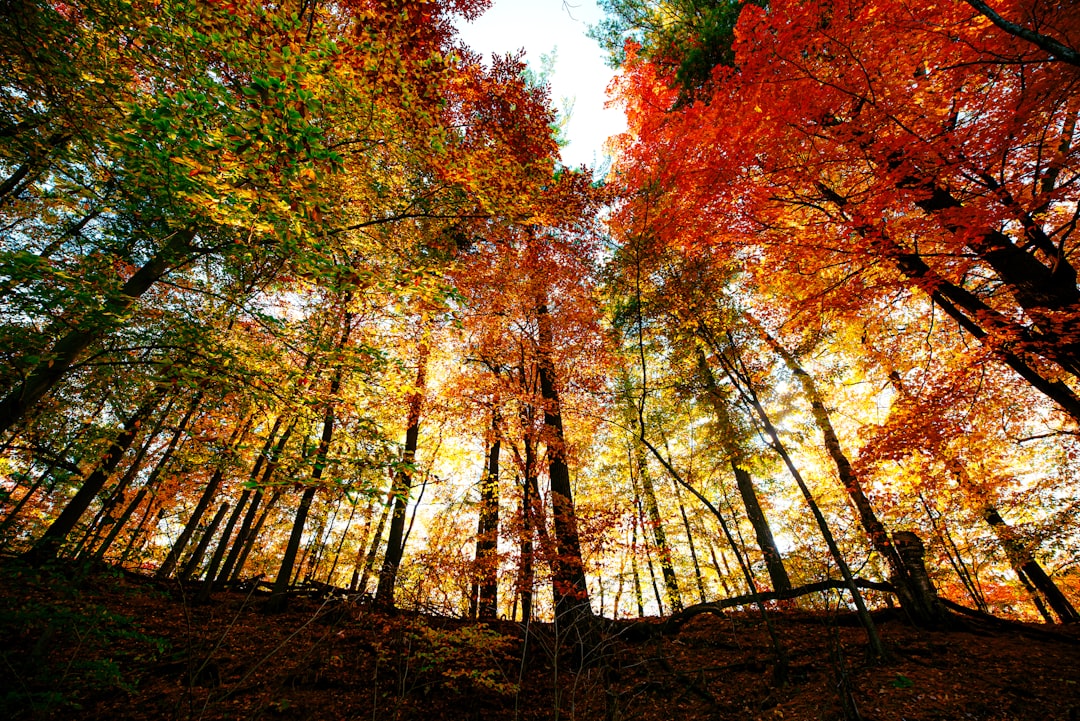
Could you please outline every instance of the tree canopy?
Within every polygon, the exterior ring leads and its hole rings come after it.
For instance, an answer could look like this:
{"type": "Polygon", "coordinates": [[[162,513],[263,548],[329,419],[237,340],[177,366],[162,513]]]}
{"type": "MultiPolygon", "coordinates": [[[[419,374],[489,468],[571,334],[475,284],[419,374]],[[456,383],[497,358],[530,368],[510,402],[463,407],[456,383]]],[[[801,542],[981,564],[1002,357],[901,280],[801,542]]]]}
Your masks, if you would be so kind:
{"type": "MultiPolygon", "coordinates": [[[[483,60],[456,37],[454,23],[482,12],[483,1],[350,0],[282,5],[251,0],[11,0],[0,28],[0,452],[3,548],[33,564],[102,561],[199,585],[201,597],[264,574],[272,610],[282,610],[295,587],[311,583],[372,596],[377,604],[449,615],[551,620],[587,628],[595,616],[674,615],[730,598],[765,615],[778,597],[821,608],[837,597],[858,614],[872,650],[886,655],[869,612],[896,599],[914,624],[940,627],[953,604],[1009,617],[1072,623],[1080,580],[1080,290],[1075,249],[1080,208],[1080,17],[1067,2],[610,0],[595,35],[620,70],[613,94],[629,118],[606,177],[558,161],[559,122],[542,77],[515,54],[483,60]]],[[[786,669],[787,649],[773,633],[776,668],[786,669]]]]}

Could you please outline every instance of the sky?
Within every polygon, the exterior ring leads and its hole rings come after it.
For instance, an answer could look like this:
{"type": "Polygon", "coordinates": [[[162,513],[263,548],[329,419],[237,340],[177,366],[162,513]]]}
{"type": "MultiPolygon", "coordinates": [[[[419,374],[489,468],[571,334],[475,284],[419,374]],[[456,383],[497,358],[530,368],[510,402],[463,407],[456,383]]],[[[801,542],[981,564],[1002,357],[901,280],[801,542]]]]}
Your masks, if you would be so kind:
{"type": "Polygon", "coordinates": [[[572,167],[584,164],[596,167],[604,161],[603,145],[608,136],[622,132],[627,125],[620,109],[604,109],[607,86],[615,72],[605,65],[603,52],[595,41],[586,36],[588,26],[597,22],[602,14],[592,0],[495,0],[493,6],[476,21],[458,25],[464,43],[488,59],[493,53],[503,54],[524,49],[526,60],[535,70],[540,71],[541,55],[557,51],[554,72],[550,79],[552,99],[557,108],[563,108],[563,98],[574,104],[566,131],[569,144],[561,150],[563,163],[572,167]]]}

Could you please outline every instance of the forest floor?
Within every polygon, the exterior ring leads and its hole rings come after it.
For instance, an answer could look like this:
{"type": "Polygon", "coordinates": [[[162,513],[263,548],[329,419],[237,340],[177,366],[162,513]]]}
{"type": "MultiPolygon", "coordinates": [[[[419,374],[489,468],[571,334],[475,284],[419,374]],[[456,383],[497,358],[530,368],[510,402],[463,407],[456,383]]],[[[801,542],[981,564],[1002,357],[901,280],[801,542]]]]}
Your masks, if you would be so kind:
{"type": "Polygon", "coordinates": [[[865,636],[850,615],[779,607],[770,615],[791,660],[787,681],[777,684],[774,660],[760,615],[747,610],[695,616],[678,627],[655,620],[609,622],[595,637],[597,652],[576,665],[573,650],[558,651],[550,625],[498,622],[486,624],[410,613],[380,614],[364,604],[335,596],[293,598],[286,613],[265,615],[259,593],[219,592],[209,604],[193,604],[194,589],[105,568],[90,572],[64,566],[37,572],[8,561],[0,564],[0,719],[371,719],[375,720],[444,719],[664,719],[863,719],[867,721],[1080,719],[1080,630],[957,616],[949,630],[926,631],[910,627],[895,610],[875,613],[892,658],[885,663],[868,658],[865,636]]]}

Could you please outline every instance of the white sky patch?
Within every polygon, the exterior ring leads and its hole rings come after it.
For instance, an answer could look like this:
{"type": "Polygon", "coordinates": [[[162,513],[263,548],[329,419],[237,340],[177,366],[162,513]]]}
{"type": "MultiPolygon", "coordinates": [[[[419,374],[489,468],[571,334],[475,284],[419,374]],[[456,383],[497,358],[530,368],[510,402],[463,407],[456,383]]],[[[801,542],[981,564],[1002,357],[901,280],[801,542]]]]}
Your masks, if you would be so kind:
{"type": "Polygon", "coordinates": [[[606,89],[615,72],[604,63],[604,54],[597,43],[586,36],[588,25],[597,23],[602,14],[591,0],[496,0],[491,9],[474,22],[460,24],[460,38],[472,49],[489,59],[492,54],[505,54],[524,49],[526,61],[539,73],[541,55],[557,50],[554,72],[550,79],[552,99],[557,108],[562,109],[564,97],[574,107],[565,134],[570,143],[562,149],[562,160],[567,166],[574,167],[584,164],[597,167],[604,161],[603,145],[607,138],[626,129],[625,118],[620,110],[605,108],[606,89]]]}

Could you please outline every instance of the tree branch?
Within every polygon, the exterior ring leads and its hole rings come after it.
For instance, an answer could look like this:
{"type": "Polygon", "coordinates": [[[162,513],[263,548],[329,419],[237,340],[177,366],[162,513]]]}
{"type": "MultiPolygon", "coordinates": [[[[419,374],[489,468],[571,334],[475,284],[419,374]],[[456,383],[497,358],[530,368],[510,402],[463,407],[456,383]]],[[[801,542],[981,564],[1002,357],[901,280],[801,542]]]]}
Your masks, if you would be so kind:
{"type": "Polygon", "coordinates": [[[1055,39],[1005,19],[981,0],[965,0],[967,3],[1001,29],[1014,36],[1030,42],[1051,55],[1054,59],[1080,67],[1080,52],[1067,46],[1055,39]]]}

